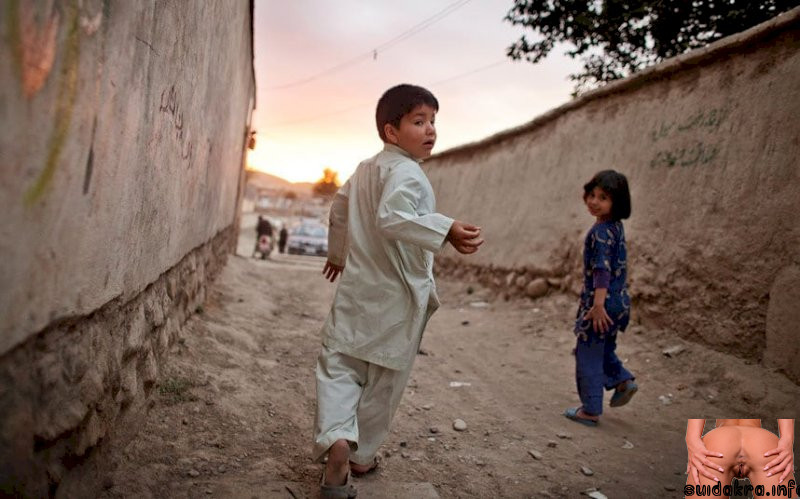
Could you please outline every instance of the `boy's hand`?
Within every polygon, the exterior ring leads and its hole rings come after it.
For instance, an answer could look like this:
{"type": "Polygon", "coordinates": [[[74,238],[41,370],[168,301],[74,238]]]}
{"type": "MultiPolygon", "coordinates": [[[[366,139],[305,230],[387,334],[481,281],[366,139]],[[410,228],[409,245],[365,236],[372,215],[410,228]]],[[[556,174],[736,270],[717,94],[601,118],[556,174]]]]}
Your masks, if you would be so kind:
{"type": "Polygon", "coordinates": [[[457,251],[463,254],[471,254],[476,252],[478,248],[484,241],[480,236],[481,228],[474,225],[458,221],[454,221],[446,238],[447,241],[450,242],[457,251]]]}
{"type": "Polygon", "coordinates": [[[322,272],[326,279],[330,281],[330,282],[334,282],[338,276],[342,271],[344,267],[340,266],[334,264],[329,261],[327,261],[322,272]]]}

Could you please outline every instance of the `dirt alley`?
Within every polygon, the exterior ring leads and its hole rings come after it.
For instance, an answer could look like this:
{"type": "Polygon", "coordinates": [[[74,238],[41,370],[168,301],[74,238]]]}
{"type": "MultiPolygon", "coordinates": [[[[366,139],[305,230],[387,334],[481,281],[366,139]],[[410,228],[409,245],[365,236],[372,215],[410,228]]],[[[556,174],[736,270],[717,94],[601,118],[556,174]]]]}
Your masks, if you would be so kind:
{"type": "MultiPolygon", "coordinates": [[[[383,463],[379,473],[356,481],[380,488],[382,483],[430,483],[441,498],[540,497],[577,497],[593,488],[610,497],[682,497],[686,454],[684,436],[687,417],[763,417],[765,427],[776,432],[774,417],[793,417],[800,389],[781,374],[635,324],[620,338],[618,352],[639,383],[640,391],[628,406],[609,410],[607,406],[600,427],[590,429],[564,419],[564,408],[577,405],[570,324],[576,310],[576,297],[557,293],[538,300],[505,299],[474,283],[438,280],[443,305],[429,325],[391,435],[382,447],[383,463]],[[673,357],[664,356],[663,349],[680,345],[686,349],[673,357]],[[468,423],[465,432],[452,429],[456,417],[468,423]]],[[[206,305],[190,319],[172,350],[152,399],[148,416],[137,437],[123,448],[113,449],[110,473],[103,480],[103,497],[312,497],[322,469],[309,458],[315,391],[313,371],[320,345],[319,332],[335,288],[321,277],[322,258],[275,255],[266,262],[233,255],[210,291],[206,305]]]]}

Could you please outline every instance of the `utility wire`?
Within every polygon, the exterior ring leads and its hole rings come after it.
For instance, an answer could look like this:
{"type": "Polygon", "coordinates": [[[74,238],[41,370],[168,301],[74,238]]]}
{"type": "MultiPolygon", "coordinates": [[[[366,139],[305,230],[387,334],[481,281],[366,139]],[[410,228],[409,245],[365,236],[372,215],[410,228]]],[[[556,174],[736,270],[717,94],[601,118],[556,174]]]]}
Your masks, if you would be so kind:
{"type": "MultiPolygon", "coordinates": [[[[323,113],[310,117],[276,123],[265,127],[268,129],[279,128],[316,121],[330,116],[337,115],[352,111],[357,109],[361,109],[371,104],[362,101],[361,103],[337,110],[323,113]]],[[[447,84],[454,81],[495,67],[508,61],[506,58],[493,63],[462,73],[447,78],[427,85],[431,87],[447,84]]]]}
{"type": "Polygon", "coordinates": [[[387,50],[394,45],[403,41],[420,32],[444,18],[456,10],[470,2],[472,0],[458,0],[440,11],[397,36],[371,50],[339,64],[307,77],[275,86],[268,87],[268,90],[277,90],[295,87],[318,79],[323,76],[335,73],[369,58],[376,59],[378,54],[387,50]]]}

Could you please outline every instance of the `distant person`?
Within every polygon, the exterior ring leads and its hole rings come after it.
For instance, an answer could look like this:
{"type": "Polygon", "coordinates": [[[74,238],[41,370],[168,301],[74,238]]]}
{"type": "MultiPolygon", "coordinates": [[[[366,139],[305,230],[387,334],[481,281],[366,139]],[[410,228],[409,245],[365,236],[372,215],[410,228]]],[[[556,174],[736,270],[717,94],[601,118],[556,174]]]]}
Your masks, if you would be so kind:
{"type": "Polygon", "coordinates": [[[597,219],[585,238],[583,258],[583,271],[584,281],[574,331],[577,336],[575,351],[577,386],[582,406],[565,410],[564,415],[570,419],[588,426],[596,426],[602,411],[604,390],[615,390],[610,400],[610,407],[618,407],[627,404],[638,388],[631,373],[627,371],[615,353],[617,333],[626,329],[630,315],[630,301],[627,284],[626,244],[622,220],[630,217],[631,205],[628,184],[625,176],[613,170],[606,170],[598,173],[584,186],[583,198],[590,214],[597,219]]]}
{"type": "Polygon", "coordinates": [[[360,164],[356,171],[335,195],[330,210],[328,258],[322,273],[332,282],[342,275],[330,312],[322,329],[323,344],[316,368],[317,402],[313,457],[318,462],[329,456],[321,484],[321,498],[355,497],[356,491],[350,483],[350,472],[364,474],[377,468],[376,452],[385,438],[407,382],[427,321],[439,305],[432,272],[433,256],[449,241],[461,254],[475,253],[482,243],[479,227],[458,221],[436,212],[434,192],[418,162],[430,155],[436,139],[434,123],[438,107],[438,100],[426,89],[411,85],[400,85],[387,90],[379,100],[376,113],[377,130],[385,145],[381,152],[360,164]]]}
{"type": "Polygon", "coordinates": [[[253,257],[258,249],[259,241],[262,235],[265,235],[271,238],[273,233],[273,228],[271,224],[268,219],[260,215],[259,214],[258,221],[256,227],[257,236],[253,253],[253,257]]]}
{"type": "Polygon", "coordinates": [[[288,233],[285,222],[280,229],[278,243],[279,247],[279,251],[282,255],[284,253],[286,245],[288,238],[288,233]]]}

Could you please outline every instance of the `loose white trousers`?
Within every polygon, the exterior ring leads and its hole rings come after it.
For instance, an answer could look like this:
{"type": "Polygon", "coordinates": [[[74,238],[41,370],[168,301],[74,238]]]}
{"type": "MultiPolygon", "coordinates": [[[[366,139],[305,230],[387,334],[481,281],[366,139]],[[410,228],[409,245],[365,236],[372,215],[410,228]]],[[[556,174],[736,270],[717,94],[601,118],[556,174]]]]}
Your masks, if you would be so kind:
{"type": "Polygon", "coordinates": [[[358,464],[367,465],[372,464],[378,449],[388,434],[392,420],[401,400],[412,366],[402,370],[391,369],[334,351],[323,345],[316,367],[317,403],[315,422],[313,458],[318,462],[322,460],[333,443],[340,439],[346,439],[351,445],[350,460],[358,464]]]}

